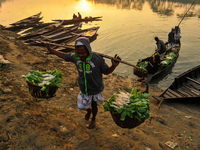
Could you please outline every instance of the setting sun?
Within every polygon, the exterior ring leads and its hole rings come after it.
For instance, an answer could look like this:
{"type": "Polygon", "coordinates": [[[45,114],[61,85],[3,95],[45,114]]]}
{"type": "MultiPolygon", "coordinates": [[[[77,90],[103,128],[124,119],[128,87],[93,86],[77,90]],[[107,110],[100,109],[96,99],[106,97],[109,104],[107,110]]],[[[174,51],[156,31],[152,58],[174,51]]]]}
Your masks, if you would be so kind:
{"type": "Polygon", "coordinates": [[[90,11],[90,3],[85,0],[80,0],[79,4],[77,8],[79,11],[90,11]]]}

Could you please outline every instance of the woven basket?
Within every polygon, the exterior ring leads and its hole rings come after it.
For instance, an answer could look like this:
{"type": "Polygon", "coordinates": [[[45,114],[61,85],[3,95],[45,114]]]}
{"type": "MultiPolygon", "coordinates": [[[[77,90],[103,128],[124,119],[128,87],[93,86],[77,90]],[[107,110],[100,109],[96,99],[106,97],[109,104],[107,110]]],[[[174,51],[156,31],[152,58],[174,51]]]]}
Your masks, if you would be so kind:
{"type": "Polygon", "coordinates": [[[110,112],[112,116],[112,117],[116,124],[122,128],[129,128],[129,129],[137,127],[139,125],[145,121],[145,119],[140,120],[140,121],[133,118],[131,118],[127,116],[126,117],[124,121],[122,121],[120,120],[121,116],[121,114],[114,114],[110,112]]]}
{"type": "Polygon", "coordinates": [[[48,94],[47,92],[41,90],[42,87],[37,85],[35,85],[31,83],[27,82],[27,84],[29,88],[29,92],[33,97],[38,98],[49,98],[55,96],[55,94],[58,89],[59,88],[54,86],[50,87],[49,86],[49,90],[48,94]]]}
{"type": "Polygon", "coordinates": [[[139,77],[143,77],[147,76],[148,73],[145,73],[140,71],[135,68],[133,70],[134,75],[137,75],[139,77]]]}

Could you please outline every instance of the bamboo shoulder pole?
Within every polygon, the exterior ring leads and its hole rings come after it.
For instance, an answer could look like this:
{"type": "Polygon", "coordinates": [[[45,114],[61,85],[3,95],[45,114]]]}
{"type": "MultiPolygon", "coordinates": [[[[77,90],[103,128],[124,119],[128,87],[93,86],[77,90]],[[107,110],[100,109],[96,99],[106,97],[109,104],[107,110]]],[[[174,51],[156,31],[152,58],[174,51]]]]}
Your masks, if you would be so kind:
{"type": "MultiPolygon", "coordinates": [[[[96,52],[93,52],[101,56],[109,59],[114,59],[112,60],[118,61],[122,63],[136,68],[139,69],[146,71],[146,69],[139,67],[135,65],[129,63],[122,60],[117,59],[113,57],[100,53],[96,52]]],[[[75,48],[74,46],[70,46],[59,44],[52,43],[48,42],[38,41],[40,43],[48,44],[56,46],[68,48],[72,49],[76,49],[75,48]]]]}
{"type": "Polygon", "coordinates": [[[146,69],[139,67],[135,65],[129,63],[122,60],[120,60],[110,56],[96,52],[93,52],[101,56],[109,59],[114,59],[112,60],[118,61],[127,65],[140,69],[146,71],[146,69]]]}

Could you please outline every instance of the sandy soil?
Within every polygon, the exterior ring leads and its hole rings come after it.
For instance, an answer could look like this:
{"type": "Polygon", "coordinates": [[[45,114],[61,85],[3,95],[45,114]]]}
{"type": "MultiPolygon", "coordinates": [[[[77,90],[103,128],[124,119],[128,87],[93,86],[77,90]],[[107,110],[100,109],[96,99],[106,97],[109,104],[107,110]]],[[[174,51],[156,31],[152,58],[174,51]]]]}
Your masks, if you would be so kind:
{"type": "MultiPolygon", "coordinates": [[[[74,64],[66,62],[55,56],[44,54],[48,51],[42,47],[37,47],[26,45],[21,41],[16,39],[17,35],[12,32],[0,29],[0,55],[3,55],[5,59],[9,60],[10,64],[3,65],[0,70],[0,150],[50,150],[54,149],[63,150],[71,149],[90,150],[127,150],[131,149],[136,150],[166,150],[171,149],[165,143],[169,141],[177,143],[176,150],[200,150],[200,109],[199,104],[169,103],[163,102],[158,108],[159,102],[152,98],[152,95],[158,96],[162,91],[156,87],[150,87],[150,111],[153,118],[151,121],[148,119],[143,123],[137,127],[132,129],[127,129],[117,126],[113,120],[109,112],[104,112],[103,106],[99,106],[99,111],[97,115],[97,126],[93,129],[86,128],[89,122],[84,119],[85,111],[77,112],[77,96],[79,89],[77,82],[77,73],[74,64]],[[21,76],[27,74],[29,69],[42,71],[53,70],[55,66],[62,71],[64,79],[62,85],[58,90],[55,97],[48,99],[43,99],[33,98],[30,94],[25,79],[21,76]]],[[[144,90],[145,86],[138,82],[125,76],[121,76],[114,74],[104,76],[105,89],[104,96],[105,101],[116,92],[119,88],[124,89],[129,89],[136,87],[141,90],[144,90]]]]}

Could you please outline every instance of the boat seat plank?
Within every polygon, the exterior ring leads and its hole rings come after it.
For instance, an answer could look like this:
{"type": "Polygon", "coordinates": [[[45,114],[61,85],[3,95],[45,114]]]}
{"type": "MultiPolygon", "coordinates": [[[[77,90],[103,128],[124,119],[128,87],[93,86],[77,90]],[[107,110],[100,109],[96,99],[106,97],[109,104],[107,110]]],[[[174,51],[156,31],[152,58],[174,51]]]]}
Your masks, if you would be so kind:
{"type": "Polygon", "coordinates": [[[190,81],[190,82],[187,83],[188,85],[194,88],[199,91],[200,91],[200,85],[198,85],[190,81]]]}
{"type": "Polygon", "coordinates": [[[200,82],[197,81],[188,77],[186,77],[187,79],[199,85],[200,85],[200,82]]]}
{"type": "Polygon", "coordinates": [[[198,95],[194,93],[188,88],[184,86],[182,86],[181,89],[182,90],[186,93],[193,97],[199,96],[198,95]]]}
{"type": "Polygon", "coordinates": [[[174,91],[170,89],[168,89],[168,91],[177,97],[183,97],[181,95],[174,91]]]}
{"type": "Polygon", "coordinates": [[[169,96],[166,92],[163,96],[165,98],[174,98],[170,96],[169,96]]]}
{"type": "Polygon", "coordinates": [[[177,89],[177,92],[183,96],[184,97],[193,97],[191,96],[182,90],[181,89],[177,89]]]}
{"type": "Polygon", "coordinates": [[[168,95],[172,98],[176,98],[178,97],[168,91],[167,91],[164,93],[168,95]]]}
{"type": "Polygon", "coordinates": [[[183,86],[191,90],[191,92],[192,92],[197,95],[200,96],[200,94],[199,90],[197,90],[193,87],[190,86],[186,84],[183,84],[183,86]]]}

